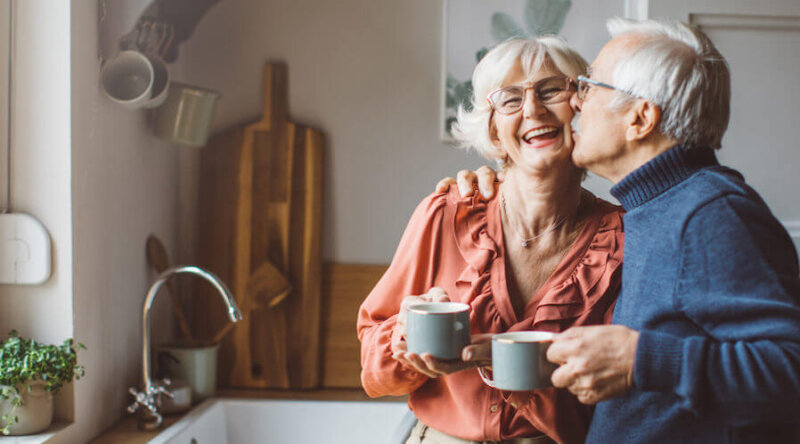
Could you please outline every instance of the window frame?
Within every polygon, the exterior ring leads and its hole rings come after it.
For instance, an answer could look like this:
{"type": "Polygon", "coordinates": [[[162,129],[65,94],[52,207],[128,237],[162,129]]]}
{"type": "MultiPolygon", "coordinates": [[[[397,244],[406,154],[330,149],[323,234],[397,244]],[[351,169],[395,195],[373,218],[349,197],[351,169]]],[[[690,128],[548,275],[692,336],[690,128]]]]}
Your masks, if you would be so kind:
{"type": "Polygon", "coordinates": [[[13,0],[0,0],[0,210],[4,212],[8,210],[10,204],[9,199],[9,186],[10,172],[8,164],[10,145],[11,100],[11,63],[13,56],[12,38],[13,28],[13,0]]]}

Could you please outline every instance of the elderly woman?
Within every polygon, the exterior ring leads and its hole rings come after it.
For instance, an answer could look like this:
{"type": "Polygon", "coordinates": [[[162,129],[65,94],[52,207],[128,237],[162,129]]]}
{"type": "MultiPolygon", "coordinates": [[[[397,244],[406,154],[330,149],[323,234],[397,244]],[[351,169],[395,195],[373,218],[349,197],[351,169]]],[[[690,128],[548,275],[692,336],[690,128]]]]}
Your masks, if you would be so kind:
{"type": "Polygon", "coordinates": [[[359,308],[358,335],[361,341],[362,383],[369,396],[410,395],[409,404],[419,421],[407,443],[496,441],[509,442],[583,442],[591,412],[566,391],[551,388],[527,392],[506,392],[485,386],[473,366],[486,363],[487,345],[471,345],[463,350],[463,361],[447,362],[407,352],[405,341],[405,308],[414,301],[446,298],[471,305],[471,331],[475,342],[492,334],[517,330],[562,331],[573,325],[608,323],[620,285],[623,237],[620,209],[595,197],[580,186],[585,172],[571,164],[573,113],[569,105],[577,76],[586,70],[586,62],[559,37],[509,40],[489,51],[474,70],[472,111],[460,110],[454,134],[463,146],[475,148],[488,159],[496,160],[506,176],[494,199],[463,198],[455,188],[429,196],[415,209],[389,269],[359,308]]]}

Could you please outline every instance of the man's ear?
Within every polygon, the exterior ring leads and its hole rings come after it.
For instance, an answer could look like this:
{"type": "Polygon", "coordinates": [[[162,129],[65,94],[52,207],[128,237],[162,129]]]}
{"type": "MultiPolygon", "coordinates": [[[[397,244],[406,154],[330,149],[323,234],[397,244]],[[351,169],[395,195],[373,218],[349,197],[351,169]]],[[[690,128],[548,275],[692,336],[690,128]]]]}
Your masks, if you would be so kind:
{"type": "Polygon", "coordinates": [[[661,119],[661,109],[650,101],[640,99],[631,107],[628,120],[629,124],[626,133],[626,138],[628,141],[643,140],[655,132],[661,119]]]}

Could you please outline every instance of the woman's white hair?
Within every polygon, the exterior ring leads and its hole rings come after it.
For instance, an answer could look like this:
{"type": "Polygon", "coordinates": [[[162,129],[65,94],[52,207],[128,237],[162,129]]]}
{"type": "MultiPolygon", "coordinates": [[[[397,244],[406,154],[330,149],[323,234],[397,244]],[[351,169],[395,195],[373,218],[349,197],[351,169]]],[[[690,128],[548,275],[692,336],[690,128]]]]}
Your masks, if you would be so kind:
{"type": "Polygon", "coordinates": [[[584,59],[561,38],[551,35],[532,38],[519,38],[508,40],[497,45],[486,54],[475,68],[472,79],[473,93],[471,100],[472,109],[468,111],[461,105],[458,110],[457,120],[452,127],[452,134],[460,146],[466,148],[473,148],[487,159],[501,161],[505,154],[498,151],[491,142],[489,130],[492,111],[487,99],[489,93],[500,87],[510,72],[519,64],[527,77],[533,76],[545,63],[550,62],[563,74],[575,80],[578,75],[585,73],[588,65],[584,59]]]}
{"type": "MultiPolygon", "coordinates": [[[[730,75],[727,63],[708,37],[697,28],[677,21],[632,20],[616,17],[607,21],[607,28],[612,37],[632,33],[646,36],[632,52],[621,60],[614,69],[612,83],[616,87],[652,102],[661,108],[662,115],[658,130],[688,147],[720,147],[722,137],[728,126],[730,111],[730,75]]],[[[617,109],[635,99],[625,94],[616,94],[610,106],[617,109]]]]}

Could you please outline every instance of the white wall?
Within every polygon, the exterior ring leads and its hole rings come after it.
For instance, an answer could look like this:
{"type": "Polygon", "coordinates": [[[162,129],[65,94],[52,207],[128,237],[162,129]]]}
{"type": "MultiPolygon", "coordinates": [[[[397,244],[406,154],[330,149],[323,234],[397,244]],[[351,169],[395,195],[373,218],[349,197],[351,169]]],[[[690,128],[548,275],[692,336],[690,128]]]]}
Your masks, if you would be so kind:
{"type": "MultiPolygon", "coordinates": [[[[144,252],[146,238],[150,232],[157,234],[173,252],[177,227],[177,149],[155,138],[147,127],[145,112],[126,110],[114,104],[102,95],[99,84],[97,1],[71,1],[72,43],[72,182],[74,253],[75,336],[89,347],[79,358],[86,369],[87,377],[76,385],[76,422],[66,435],[58,437],[61,442],[84,442],[111,426],[121,418],[130,399],[126,387],[139,384],[141,376],[141,312],[144,296],[152,277],[148,270],[144,252]]],[[[104,23],[104,48],[115,48],[114,41],[127,30],[148,2],[137,0],[123,3],[108,1],[109,21],[104,23]]],[[[170,309],[163,294],[154,309],[153,324],[168,324],[170,309]]],[[[168,327],[153,331],[156,337],[168,335],[168,327]]]]}
{"type": "MultiPolygon", "coordinates": [[[[290,112],[292,119],[319,127],[326,135],[325,195],[323,241],[324,259],[341,262],[388,263],[413,209],[443,175],[455,175],[459,169],[476,167],[486,162],[474,154],[468,155],[439,140],[439,114],[441,82],[442,1],[424,0],[383,1],[365,0],[225,0],[214,6],[198,27],[194,35],[181,49],[181,80],[217,89],[222,93],[214,128],[219,131],[260,117],[263,62],[272,59],[284,60],[288,64],[290,112]]],[[[592,59],[606,38],[603,22],[597,17],[623,13],[623,2],[615,0],[593,1],[575,1],[564,28],[577,29],[570,34],[586,57],[592,59]]],[[[183,159],[182,175],[194,174],[192,161],[183,159]]],[[[602,193],[607,185],[591,185],[602,193]]],[[[182,220],[192,216],[182,212],[182,220]]]]}
{"type": "MultiPolygon", "coordinates": [[[[13,67],[11,166],[11,204],[14,211],[29,213],[41,220],[48,229],[53,243],[53,275],[44,285],[0,287],[0,335],[13,328],[40,341],[56,343],[73,336],[89,348],[79,353],[79,362],[86,367],[86,377],[59,396],[56,416],[75,423],[49,442],[79,443],[86,442],[121,419],[129,397],[125,388],[137,384],[141,375],[141,306],[150,278],[144,256],[145,237],[153,231],[173,250],[177,228],[177,149],[152,137],[145,124],[145,113],[124,110],[106,100],[99,91],[97,1],[53,2],[49,0],[26,0],[15,2],[15,57],[13,67]]],[[[124,17],[106,31],[118,37],[147,4],[145,0],[126,1],[125,10],[114,10],[113,1],[108,13],[124,17]]],[[[163,337],[170,335],[169,306],[163,300],[154,309],[155,335],[163,337]]]]}
{"type": "Polygon", "coordinates": [[[413,208],[445,172],[455,174],[458,169],[483,164],[473,156],[470,161],[463,153],[439,141],[438,116],[440,69],[441,2],[428,0],[381,1],[367,0],[324,1],[320,0],[225,0],[214,7],[199,25],[193,37],[181,48],[182,80],[220,90],[223,95],[218,105],[215,128],[219,130],[260,117],[263,63],[272,58],[288,63],[290,116],[295,120],[315,126],[325,132],[326,140],[323,246],[325,259],[343,262],[388,262],[413,208]]]}

